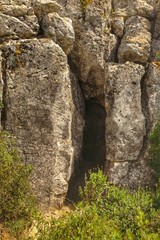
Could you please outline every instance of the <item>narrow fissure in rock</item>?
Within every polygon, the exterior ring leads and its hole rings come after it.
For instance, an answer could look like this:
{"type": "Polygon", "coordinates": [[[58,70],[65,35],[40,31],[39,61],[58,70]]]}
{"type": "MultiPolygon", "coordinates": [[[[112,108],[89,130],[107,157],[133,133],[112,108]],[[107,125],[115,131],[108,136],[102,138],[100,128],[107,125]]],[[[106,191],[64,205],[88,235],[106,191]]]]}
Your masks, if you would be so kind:
{"type": "Polygon", "coordinates": [[[2,82],[3,86],[2,95],[2,101],[1,99],[2,103],[1,118],[1,126],[3,130],[5,129],[6,119],[6,99],[5,101],[6,97],[6,91],[7,85],[6,80],[7,82],[6,77],[6,70],[7,66],[6,68],[7,63],[4,55],[2,52],[2,82]]]}
{"type": "Polygon", "coordinates": [[[149,136],[152,126],[150,118],[150,114],[148,106],[149,97],[148,96],[146,83],[149,69],[148,65],[145,72],[145,73],[141,80],[141,101],[142,111],[144,115],[145,119],[145,123],[146,133],[143,139],[143,143],[140,153],[138,157],[138,161],[141,158],[143,158],[145,153],[146,152],[149,140],[149,136]]]}
{"type": "Polygon", "coordinates": [[[66,199],[66,200],[73,201],[78,201],[79,199],[79,186],[84,187],[85,181],[85,177],[89,170],[93,171],[97,171],[98,168],[103,168],[105,163],[105,148],[106,150],[105,143],[105,120],[106,114],[103,106],[100,105],[96,100],[97,99],[91,99],[85,102],[85,125],[83,139],[83,143],[82,158],[79,162],[79,166],[75,166],[74,178],[73,176],[71,180],[70,180],[68,192],[66,199]]]}

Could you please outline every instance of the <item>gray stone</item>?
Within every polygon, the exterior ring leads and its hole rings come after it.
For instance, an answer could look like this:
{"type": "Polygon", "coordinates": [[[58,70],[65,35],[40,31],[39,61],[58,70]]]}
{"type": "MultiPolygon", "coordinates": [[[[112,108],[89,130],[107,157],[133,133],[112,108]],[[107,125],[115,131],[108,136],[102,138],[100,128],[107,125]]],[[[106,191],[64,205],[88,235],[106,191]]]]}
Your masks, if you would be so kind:
{"type": "Polygon", "coordinates": [[[118,51],[118,58],[120,63],[124,63],[127,61],[142,63],[146,62],[148,59],[150,55],[151,34],[150,32],[151,28],[150,22],[146,19],[138,16],[139,17],[135,16],[128,19],[125,24],[125,33],[122,39],[121,44],[118,51]]]}
{"type": "MultiPolygon", "coordinates": [[[[160,118],[160,62],[153,62],[150,66],[148,72],[147,77],[145,81],[146,87],[146,91],[148,98],[148,108],[149,120],[152,126],[152,128],[154,127],[160,118]]],[[[152,130],[151,128],[150,130],[152,130]]]]}
{"type": "Polygon", "coordinates": [[[62,9],[63,9],[61,5],[59,5],[56,1],[52,0],[34,0],[33,3],[33,7],[36,15],[40,16],[50,13],[54,12],[58,12],[58,13],[62,11],[62,9]]]}
{"type": "Polygon", "coordinates": [[[112,20],[112,27],[113,31],[116,36],[121,38],[123,36],[124,30],[124,17],[114,17],[112,20]]]}
{"type": "Polygon", "coordinates": [[[5,71],[7,84],[6,97],[6,102],[5,107],[7,111],[6,116],[5,128],[16,136],[18,140],[18,146],[20,149],[24,162],[32,164],[34,169],[32,180],[32,184],[37,195],[41,208],[48,208],[57,205],[61,205],[65,197],[68,187],[68,182],[71,174],[74,150],[72,142],[72,137],[71,130],[73,118],[73,105],[70,79],[66,56],[60,47],[51,40],[45,39],[38,40],[34,39],[32,40],[25,40],[10,42],[3,47],[3,51],[6,58],[6,67],[5,71]]]}
{"type": "Polygon", "coordinates": [[[17,18],[10,16],[2,14],[0,14],[0,37],[6,39],[12,39],[27,38],[31,38],[37,35],[38,31],[38,21],[36,18],[34,19],[35,23],[32,25],[34,26],[33,28],[29,26],[24,22],[20,20],[17,18]],[[34,24],[36,23],[36,29],[34,25],[34,24]]]}
{"type": "MultiPolygon", "coordinates": [[[[145,134],[145,121],[144,116],[142,112],[141,101],[141,92],[140,83],[145,71],[143,66],[127,62],[126,64],[107,64],[106,69],[105,100],[106,114],[107,114],[106,121],[106,157],[109,162],[119,162],[118,166],[120,167],[120,161],[125,162],[134,161],[138,158],[143,142],[143,138],[145,134]]],[[[118,168],[117,165],[113,164],[115,170],[118,168]]],[[[113,169],[109,170],[109,171],[113,172],[113,169]]],[[[126,163],[125,166],[129,166],[126,163]]],[[[115,177],[116,173],[113,174],[115,177]]]]}
{"type": "Polygon", "coordinates": [[[148,2],[145,0],[122,0],[116,1],[118,0],[113,0],[114,11],[115,13],[124,14],[125,12],[125,18],[129,18],[133,16],[140,16],[149,19],[154,19],[155,15],[155,10],[153,4],[154,6],[154,4],[148,1],[148,2]]]}
{"type": "Polygon", "coordinates": [[[44,32],[44,36],[50,38],[54,41],[59,44],[66,54],[67,54],[72,50],[75,38],[75,35],[74,30],[72,24],[72,20],[69,18],[65,17],[61,18],[57,13],[51,13],[49,14],[44,16],[42,22],[42,28],[44,32]]]}

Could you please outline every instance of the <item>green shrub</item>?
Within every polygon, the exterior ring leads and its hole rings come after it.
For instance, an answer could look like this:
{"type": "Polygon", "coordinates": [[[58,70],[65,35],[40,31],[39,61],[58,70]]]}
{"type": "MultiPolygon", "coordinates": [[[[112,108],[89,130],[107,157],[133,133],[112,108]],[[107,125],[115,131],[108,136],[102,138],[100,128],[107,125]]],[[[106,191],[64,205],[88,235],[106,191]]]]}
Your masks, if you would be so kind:
{"type": "Polygon", "coordinates": [[[27,165],[27,166],[23,164],[15,147],[14,148],[15,144],[12,136],[6,132],[1,132],[0,135],[0,222],[10,227],[10,228],[15,234],[22,231],[27,225],[31,218],[31,213],[34,208],[34,199],[29,182],[29,178],[31,173],[31,167],[27,165]]]}
{"type": "Polygon", "coordinates": [[[45,223],[41,229],[39,229],[38,240],[64,240],[62,239],[69,240],[89,240],[93,239],[98,240],[120,240],[121,238],[120,230],[114,225],[112,220],[108,221],[107,222],[105,217],[100,217],[98,213],[97,208],[95,205],[87,205],[83,208],[77,207],[76,210],[68,215],[65,215],[59,219],[58,220],[54,219],[50,222],[50,224],[45,223]]]}
{"type": "Polygon", "coordinates": [[[105,192],[107,188],[107,184],[106,177],[103,173],[102,170],[98,169],[98,172],[93,172],[89,171],[89,177],[86,176],[85,181],[85,186],[83,190],[80,186],[80,190],[79,190],[81,198],[82,198],[83,202],[89,203],[96,202],[94,201],[98,202],[101,201],[103,197],[102,196],[105,192]]]}
{"type": "Polygon", "coordinates": [[[150,148],[151,166],[155,173],[156,174],[154,176],[157,181],[160,177],[160,122],[158,122],[153,130],[150,135],[150,148]]]}
{"type": "Polygon", "coordinates": [[[52,219],[51,221],[38,224],[38,232],[37,239],[40,240],[92,240],[92,239],[97,240],[160,240],[160,212],[159,203],[160,190],[159,186],[155,192],[148,189],[143,189],[139,187],[137,190],[131,192],[127,189],[113,185],[107,182],[106,178],[100,169],[97,173],[89,173],[89,177],[86,181],[86,186],[80,190],[82,198],[82,200],[76,207],[74,211],[69,214],[66,214],[62,217],[58,219],[52,219]]]}

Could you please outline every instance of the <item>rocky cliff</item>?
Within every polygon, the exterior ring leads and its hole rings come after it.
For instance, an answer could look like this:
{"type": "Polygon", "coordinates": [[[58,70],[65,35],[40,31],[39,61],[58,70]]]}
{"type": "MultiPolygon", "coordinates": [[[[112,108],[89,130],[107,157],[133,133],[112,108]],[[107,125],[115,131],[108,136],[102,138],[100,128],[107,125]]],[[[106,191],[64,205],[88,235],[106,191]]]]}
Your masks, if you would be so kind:
{"type": "Polygon", "coordinates": [[[103,167],[111,181],[132,186],[142,183],[149,184],[151,180],[151,171],[148,164],[149,135],[160,117],[160,65],[159,61],[160,45],[160,2],[155,0],[0,0],[0,96],[2,108],[1,115],[1,128],[11,132],[17,139],[17,144],[24,162],[32,164],[34,168],[34,173],[32,179],[32,184],[38,198],[41,208],[49,208],[53,206],[62,204],[67,193],[70,179],[75,175],[76,170],[80,173],[98,165],[103,167]]]}

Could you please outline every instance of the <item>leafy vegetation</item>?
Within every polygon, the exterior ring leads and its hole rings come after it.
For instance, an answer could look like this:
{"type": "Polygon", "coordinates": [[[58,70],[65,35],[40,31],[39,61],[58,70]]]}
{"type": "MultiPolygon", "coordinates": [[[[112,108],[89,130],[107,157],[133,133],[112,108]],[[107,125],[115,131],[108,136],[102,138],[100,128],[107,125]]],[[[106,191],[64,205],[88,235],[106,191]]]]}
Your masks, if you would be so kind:
{"type": "Polygon", "coordinates": [[[153,130],[150,135],[150,150],[151,162],[151,166],[154,171],[155,171],[155,175],[154,175],[157,181],[160,177],[160,122],[158,122],[153,130]]]}
{"type": "Polygon", "coordinates": [[[82,201],[75,206],[75,210],[69,214],[66,214],[58,219],[54,218],[50,221],[39,222],[37,226],[38,228],[37,239],[40,240],[83,240],[136,240],[160,240],[160,224],[159,220],[160,216],[160,187],[158,184],[155,193],[148,189],[141,189],[140,187],[136,190],[132,192],[126,189],[112,185],[106,181],[106,178],[100,169],[97,173],[91,173],[90,171],[89,177],[86,181],[86,186],[80,190],[82,201]]]}
{"type": "Polygon", "coordinates": [[[13,234],[18,235],[29,225],[31,221],[31,217],[34,207],[34,198],[29,183],[29,179],[31,172],[31,166],[24,166],[19,156],[19,154],[15,147],[14,148],[15,143],[12,136],[6,132],[1,132],[0,135],[0,222],[4,224],[9,227],[13,234]]]}
{"type": "MultiPolygon", "coordinates": [[[[108,182],[106,177],[100,169],[97,173],[89,171],[89,178],[86,177],[86,183],[84,189],[80,188],[81,201],[75,205],[75,209],[69,213],[65,213],[57,219],[53,217],[49,220],[44,219],[41,215],[36,212],[34,205],[34,198],[29,183],[29,179],[31,172],[31,166],[23,166],[18,153],[14,146],[13,138],[5,131],[0,134],[0,222],[8,226],[12,234],[18,239],[22,239],[22,232],[26,229],[30,227],[34,219],[34,226],[37,230],[34,237],[27,237],[27,240],[77,240],[160,240],[160,183],[157,184],[154,190],[147,188],[144,189],[140,187],[136,190],[132,191],[126,188],[120,186],[116,186],[108,182]]],[[[157,179],[160,175],[160,124],[158,123],[150,136],[151,148],[150,146],[151,163],[157,174],[157,179]]]]}

